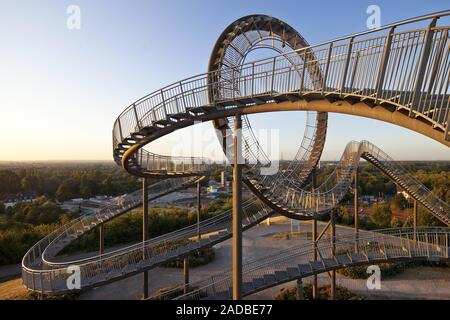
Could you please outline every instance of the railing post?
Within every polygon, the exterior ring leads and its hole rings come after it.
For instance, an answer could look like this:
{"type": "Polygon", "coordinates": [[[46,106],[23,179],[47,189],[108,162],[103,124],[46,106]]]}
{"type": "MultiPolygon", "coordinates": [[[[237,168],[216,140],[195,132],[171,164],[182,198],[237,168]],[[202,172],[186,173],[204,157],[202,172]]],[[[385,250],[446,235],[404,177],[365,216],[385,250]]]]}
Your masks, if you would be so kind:
{"type": "Polygon", "coordinates": [[[326,88],[326,84],[328,76],[330,63],[332,50],[333,50],[333,43],[331,42],[329,46],[327,57],[326,67],[325,69],[325,73],[323,78],[322,93],[323,94],[326,88]]]}
{"type": "Polygon", "coordinates": [[[351,59],[352,49],[353,45],[354,37],[351,37],[348,45],[348,49],[345,63],[344,68],[344,70],[341,81],[340,94],[341,98],[342,97],[344,92],[346,80],[348,72],[350,60],[351,59]]]}
{"type": "Polygon", "coordinates": [[[123,140],[123,136],[121,124],[120,118],[121,117],[117,118],[118,125],[119,127],[119,131],[121,139],[121,141],[123,140]]]}
{"type": "Polygon", "coordinates": [[[305,72],[306,72],[307,56],[305,52],[303,55],[303,66],[301,78],[301,81],[299,93],[301,95],[303,91],[304,86],[305,72]]]}
{"type": "Polygon", "coordinates": [[[164,96],[164,92],[162,89],[160,92],[162,100],[163,107],[164,111],[164,118],[166,118],[168,113],[167,114],[166,104],[164,96]]]}
{"type": "Polygon", "coordinates": [[[182,82],[179,82],[180,90],[183,102],[183,107],[185,111],[187,107],[186,103],[186,99],[185,94],[183,89],[183,85],[182,82]]]}
{"type": "Polygon", "coordinates": [[[240,300],[242,297],[242,207],[241,209],[242,201],[242,170],[240,158],[242,145],[241,136],[242,121],[240,113],[235,117],[234,130],[234,155],[233,178],[233,188],[232,203],[233,207],[232,211],[233,215],[232,218],[233,246],[232,250],[233,254],[233,300],[240,300]]]}
{"type": "Polygon", "coordinates": [[[252,90],[251,95],[253,98],[254,94],[254,83],[255,69],[254,71],[255,66],[253,62],[252,64],[252,90]]]}
{"type": "Polygon", "coordinates": [[[274,91],[274,86],[275,74],[276,58],[275,56],[273,59],[272,75],[271,91],[272,94],[274,91]]]}
{"type": "Polygon", "coordinates": [[[434,28],[436,24],[438,17],[433,18],[426,31],[424,38],[422,50],[418,68],[417,75],[413,92],[413,96],[411,102],[410,110],[409,115],[410,117],[414,117],[414,113],[413,111],[418,109],[422,92],[421,91],[427,66],[429,59],[434,32],[434,28]]]}
{"type": "Polygon", "coordinates": [[[351,77],[349,88],[352,90],[353,90],[353,86],[356,75],[358,65],[359,61],[360,53],[359,49],[356,53],[355,61],[354,63],[352,72],[351,77]]]}
{"type": "Polygon", "coordinates": [[[381,95],[385,76],[388,62],[389,61],[390,53],[392,45],[392,40],[395,29],[395,27],[392,27],[386,37],[387,37],[383,52],[382,60],[381,61],[378,75],[377,80],[376,94],[375,98],[377,103],[381,95]]]}
{"type": "Polygon", "coordinates": [[[136,105],[134,103],[133,106],[133,110],[135,115],[136,123],[139,129],[141,129],[141,128],[138,116],[136,109],[136,105]]]}

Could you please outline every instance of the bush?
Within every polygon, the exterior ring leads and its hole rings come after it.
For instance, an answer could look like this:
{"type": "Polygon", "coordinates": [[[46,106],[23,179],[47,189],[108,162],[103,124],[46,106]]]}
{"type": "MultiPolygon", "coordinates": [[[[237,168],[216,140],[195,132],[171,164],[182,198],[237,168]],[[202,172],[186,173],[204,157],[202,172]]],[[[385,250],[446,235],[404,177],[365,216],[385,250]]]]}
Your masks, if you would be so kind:
{"type": "MultiPolygon", "coordinates": [[[[337,272],[343,275],[352,279],[367,279],[369,275],[367,272],[367,268],[369,264],[365,265],[361,265],[349,267],[337,270],[337,272]]],[[[381,263],[377,265],[380,267],[381,277],[385,278],[387,277],[391,277],[400,273],[404,271],[407,267],[407,263],[381,263]]]]}
{"type": "Polygon", "coordinates": [[[386,203],[382,204],[380,204],[372,206],[371,210],[370,219],[373,224],[380,228],[386,228],[390,226],[391,219],[392,213],[390,207],[390,205],[386,203]]]}
{"type": "MultiPolygon", "coordinates": [[[[189,255],[189,267],[195,268],[196,267],[200,266],[205,265],[211,262],[215,259],[215,253],[213,248],[206,248],[199,250],[189,255]]],[[[183,268],[184,266],[184,260],[179,258],[175,260],[174,260],[163,265],[163,267],[178,268],[183,268]]]]}
{"type": "MultiPolygon", "coordinates": [[[[363,297],[357,295],[347,289],[347,288],[337,285],[336,286],[335,298],[338,300],[363,300],[363,297]]],[[[297,290],[296,285],[292,287],[286,288],[281,289],[280,292],[275,295],[274,300],[297,300],[297,290]]],[[[329,286],[322,286],[318,288],[318,300],[330,300],[331,287],[329,286]]],[[[303,288],[305,300],[312,300],[312,284],[306,284],[303,288]]]]}
{"type": "MultiPolygon", "coordinates": [[[[436,262],[428,261],[414,261],[412,262],[390,263],[383,263],[377,264],[380,268],[382,278],[388,278],[393,277],[403,272],[409,268],[412,268],[420,266],[437,267],[449,267],[450,263],[443,261],[434,261],[436,262]]],[[[337,272],[347,277],[354,279],[367,279],[369,275],[368,275],[366,271],[369,264],[365,264],[367,265],[362,265],[349,267],[337,270],[337,272]]]]}

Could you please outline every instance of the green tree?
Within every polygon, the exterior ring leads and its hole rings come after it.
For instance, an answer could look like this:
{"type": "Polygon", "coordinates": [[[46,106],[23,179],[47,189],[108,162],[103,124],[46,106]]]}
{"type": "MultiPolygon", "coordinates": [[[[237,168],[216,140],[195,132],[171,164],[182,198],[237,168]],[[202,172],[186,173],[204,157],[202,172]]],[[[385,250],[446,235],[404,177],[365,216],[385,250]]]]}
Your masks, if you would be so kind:
{"type": "Polygon", "coordinates": [[[402,210],[403,210],[408,206],[408,202],[404,196],[400,193],[398,193],[392,198],[391,202],[393,209],[402,210]]]}
{"type": "Polygon", "coordinates": [[[402,223],[401,222],[398,218],[394,217],[393,216],[390,222],[390,227],[393,228],[398,228],[402,227],[402,223]]]}
{"type": "Polygon", "coordinates": [[[21,185],[19,176],[14,172],[10,170],[0,170],[0,194],[14,194],[21,190],[21,185]]]}
{"type": "Polygon", "coordinates": [[[41,189],[40,183],[40,179],[36,176],[32,175],[28,175],[21,179],[21,185],[23,189],[23,190],[30,191],[37,191],[41,189]]]}
{"type": "Polygon", "coordinates": [[[58,188],[56,192],[56,196],[59,201],[64,201],[68,200],[72,198],[76,198],[79,194],[78,193],[78,184],[76,180],[72,178],[70,178],[63,181],[63,182],[58,188]]]}
{"type": "Polygon", "coordinates": [[[390,226],[391,219],[391,215],[392,213],[389,204],[385,203],[381,204],[380,204],[372,206],[371,209],[370,219],[373,224],[377,227],[382,228],[386,228],[390,226]]]}

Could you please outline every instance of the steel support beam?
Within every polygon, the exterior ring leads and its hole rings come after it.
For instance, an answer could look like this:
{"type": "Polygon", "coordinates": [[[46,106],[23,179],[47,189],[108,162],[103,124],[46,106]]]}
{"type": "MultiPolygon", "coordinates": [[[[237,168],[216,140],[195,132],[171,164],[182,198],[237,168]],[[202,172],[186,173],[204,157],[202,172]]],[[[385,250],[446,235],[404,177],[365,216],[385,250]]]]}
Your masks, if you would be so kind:
{"type": "Polygon", "coordinates": [[[184,282],[184,294],[187,294],[189,291],[189,256],[185,256],[183,260],[184,282]]]}
{"type": "Polygon", "coordinates": [[[233,215],[232,220],[232,228],[233,238],[232,242],[233,246],[232,250],[233,276],[233,300],[240,300],[242,297],[242,207],[241,209],[242,201],[242,176],[241,157],[242,147],[241,134],[242,122],[241,115],[237,114],[235,118],[234,127],[234,157],[232,194],[232,211],[233,215]]]}
{"type": "Polygon", "coordinates": [[[102,222],[99,227],[99,253],[101,256],[104,252],[104,225],[102,222]]]}
{"type": "MultiPolygon", "coordinates": [[[[332,210],[330,214],[331,227],[330,231],[331,249],[331,253],[333,258],[335,258],[335,253],[336,248],[335,244],[336,234],[335,213],[335,210],[332,210]]],[[[336,288],[336,270],[332,270],[331,273],[330,298],[331,300],[335,300],[336,288]]]]}
{"type": "MultiPolygon", "coordinates": [[[[315,214],[314,217],[312,221],[312,235],[313,255],[313,260],[317,262],[317,219],[315,214]]],[[[314,300],[318,298],[318,279],[316,273],[313,277],[312,292],[312,297],[314,300]]],[[[316,186],[316,168],[314,168],[312,172],[312,190],[314,193],[314,190],[316,186]]]]}
{"type": "MultiPolygon", "coordinates": [[[[143,205],[142,220],[142,235],[143,249],[142,254],[143,252],[142,259],[144,260],[146,259],[145,252],[145,248],[144,244],[147,239],[148,241],[148,181],[146,178],[142,178],[142,201],[143,205]]],[[[143,298],[146,299],[148,298],[148,271],[144,271],[143,274],[143,298]]]]}
{"type": "Polygon", "coordinates": [[[416,241],[417,239],[417,200],[414,199],[413,206],[413,240],[416,241]]]}
{"type": "Polygon", "coordinates": [[[302,278],[298,278],[296,282],[297,290],[296,296],[297,294],[297,300],[304,300],[304,291],[303,287],[302,278]]]}
{"type": "Polygon", "coordinates": [[[199,242],[201,239],[200,225],[201,207],[201,180],[198,180],[197,185],[197,238],[199,242]]]}
{"type": "Polygon", "coordinates": [[[359,243],[359,219],[358,213],[359,209],[358,194],[358,169],[355,170],[354,179],[354,222],[355,240],[356,238],[355,245],[355,249],[356,253],[358,251],[359,243]]]}
{"type": "MultiPolygon", "coordinates": [[[[317,262],[317,220],[315,216],[312,222],[312,238],[313,256],[313,260],[317,262]]],[[[312,292],[312,297],[314,300],[318,298],[318,281],[316,273],[313,277],[312,292]]]]}

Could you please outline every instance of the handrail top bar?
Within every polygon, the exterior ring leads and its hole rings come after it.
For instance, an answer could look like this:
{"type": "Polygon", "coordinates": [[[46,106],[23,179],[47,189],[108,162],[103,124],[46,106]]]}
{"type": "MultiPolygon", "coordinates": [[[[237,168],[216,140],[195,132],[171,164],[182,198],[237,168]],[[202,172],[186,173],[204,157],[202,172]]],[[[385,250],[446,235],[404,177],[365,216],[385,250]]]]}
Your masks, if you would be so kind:
{"type": "MultiPolygon", "coordinates": [[[[389,237],[396,233],[404,235],[410,234],[414,234],[413,228],[408,227],[402,227],[398,228],[392,228],[392,233],[383,233],[390,229],[383,229],[367,231],[367,234],[360,234],[358,238],[354,238],[356,235],[349,235],[337,240],[336,244],[354,243],[355,239],[361,241],[373,239],[384,239],[385,237],[389,237]]],[[[436,231],[430,231],[427,226],[418,226],[416,232],[417,235],[428,234],[450,234],[450,228],[446,227],[438,227],[436,231]]],[[[289,248],[284,249],[277,253],[270,254],[265,258],[272,257],[280,259],[280,253],[283,254],[294,249],[301,254],[311,253],[313,249],[310,248],[308,244],[301,247],[289,248]]],[[[49,269],[33,269],[25,265],[22,265],[22,270],[35,274],[39,274],[53,272],[64,272],[68,269],[64,267],[60,267],[49,269]]],[[[93,262],[88,260],[99,256],[93,256],[95,257],[80,259],[80,261],[87,260],[78,266],[82,267],[97,262],[93,262]]],[[[117,254],[107,258],[112,258],[127,254],[119,252],[123,249],[119,249],[112,252],[117,254]]],[[[245,265],[247,266],[259,261],[259,259],[250,259],[245,265]]],[[[323,240],[321,248],[327,248],[332,245],[323,240]]],[[[138,243],[128,246],[131,247],[136,246],[136,248],[142,250],[142,243],[138,243]]],[[[159,238],[164,235],[156,237],[159,238]]],[[[145,242],[148,243],[150,239],[145,242]]],[[[61,263],[64,265],[67,263],[61,263]]]]}
{"type": "MultiPolygon", "coordinates": [[[[246,65],[250,65],[259,62],[267,60],[271,60],[278,57],[288,55],[292,53],[298,52],[336,42],[342,41],[347,39],[354,38],[364,35],[377,32],[391,28],[407,24],[418,22],[435,18],[439,18],[450,15],[450,10],[445,10],[436,12],[388,24],[379,28],[364,31],[337,38],[306,47],[305,47],[269,57],[251,61],[239,66],[225,68],[225,70],[232,70],[238,67],[241,68],[246,65]]],[[[144,96],[136,100],[120,113],[114,122],[114,126],[121,117],[125,113],[136,104],[143,100],[144,100],[153,95],[173,86],[195,78],[203,77],[217,72],[217,70],[207,72],[198,74],[167,85],[144,96]]]]}

